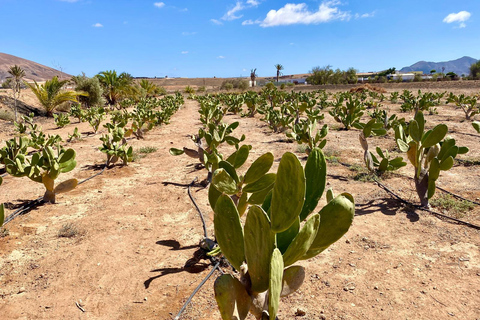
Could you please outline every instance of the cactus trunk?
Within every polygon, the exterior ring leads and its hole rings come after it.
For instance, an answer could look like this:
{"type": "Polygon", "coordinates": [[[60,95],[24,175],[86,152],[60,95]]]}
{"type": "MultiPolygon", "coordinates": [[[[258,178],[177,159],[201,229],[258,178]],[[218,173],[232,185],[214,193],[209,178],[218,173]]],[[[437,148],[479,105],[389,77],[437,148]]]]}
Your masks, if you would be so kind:
{"type": "Polygon", "coordinates": [[[423,168],[420,172],[419,176],[415,175],[415,185],[417,193],[421,202],[421,206],[427,208],[429,208],[428,192],[428,183],[429,177],[428,172],[424,169],[423,168]]]}
{"type": "Polygon", "coordinates": [[[43,201],[47,203],[50,203],[55,204],[55,193],[52,191],[46,190],[46,191],[43,197],[43,201]]]}

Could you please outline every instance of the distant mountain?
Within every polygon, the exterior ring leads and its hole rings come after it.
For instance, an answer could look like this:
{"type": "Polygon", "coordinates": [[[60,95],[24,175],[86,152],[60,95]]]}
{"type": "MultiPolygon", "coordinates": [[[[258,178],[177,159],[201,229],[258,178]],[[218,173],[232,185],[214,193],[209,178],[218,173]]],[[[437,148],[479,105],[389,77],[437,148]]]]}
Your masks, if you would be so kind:
{"type": "Polygon", "coordinates": [[[26,72],[25,80],[45,81],[54,77],[57,76],[62,79],[71,78],[71,75],[62,72],[52,68],[39,64],[35,62],[11,55],[0,52],[0,83],[11,75],[7,72],[10,67],[16,65],[20,66],[26,72]]]}
{"type": "Polygon", "coordinates": [[[399,71],[402,72],[423,71],[423,73],[430,73],[431,70],[436,70],[436,72],[442,72],[442,68],[444,67],[444,73],[453,72],[460,76],[464,74],[468,76],[470,71],[470,66],[479,60],[469,57],[465,56],[464,57],[454,60],[443,62],[432,62],[420,61],[408,67],[404,67],[399,71]]]}

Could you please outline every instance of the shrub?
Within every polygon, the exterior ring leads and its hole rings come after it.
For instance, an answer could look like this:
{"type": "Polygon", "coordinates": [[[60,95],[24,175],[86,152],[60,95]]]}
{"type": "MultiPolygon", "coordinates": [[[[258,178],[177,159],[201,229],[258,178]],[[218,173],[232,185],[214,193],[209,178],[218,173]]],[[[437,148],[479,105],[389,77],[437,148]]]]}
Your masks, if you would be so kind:
{"type": "Polygon", "coordinates": [[[188,85],[187,85],[184,90],[185,93],[189,94],[193,94],[195,93],[195,89],[192,87],[188,85]]]}
{"type": "Polygon", "coordinates": [[[248,81],[247,81],[243,79],[239,78],[237,79],[228,79],[223,81],[221,86],[220,89],[225,90],[239,89],[243,91],[248,89],[249,84],[248,81]]]}
{"type": "Polygon", "coordinates": [[[103,90],[100,83],[99,79],[97,77],[89,78],[84,73],[81,75],[72,77],[72,80],[75,84],[75,90],[88,93],[88,96],[80,96],[78,99],[83,107],[92,107],[104,105],[106,101],[103,97],[103,90]]]}
{"type": "Polygon", "coordinates": [[[473,79],[479,79],[480,77],[480,61],[477,61],[477,62],[471,65],[470,68],[470,74],[469,76],[473,79]]]}

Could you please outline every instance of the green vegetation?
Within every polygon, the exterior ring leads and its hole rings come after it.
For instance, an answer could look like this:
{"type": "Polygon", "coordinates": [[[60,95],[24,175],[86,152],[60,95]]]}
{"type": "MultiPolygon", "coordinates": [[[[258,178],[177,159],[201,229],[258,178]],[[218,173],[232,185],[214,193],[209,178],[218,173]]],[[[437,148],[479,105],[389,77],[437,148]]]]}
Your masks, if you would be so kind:
{"type": "Polygon", "coordinates": [[[75,86],[75,90],[79,92],[84,92],[88,95],[80,96],[78,97],[78,101],[83,108],[98,107],[105,105],[106,100],[103,96],[104,93],[98,77],[89,78],[84,74],[72,77],[72,81],[75,86]]]}
{"type": "Polygon", "coordinates": [[[353,220],[355,208],[353,198],[350,194],[344,193],[334,198],[331,190],[327,198],[328,204],[318,213],[311,215],[324,191],[326,183],[326,162],[320,149],[314,149],[310,154],[304,169],[295,155],[288,153],[283,154],[276,174],[268,172],[273,162],[273,154],[267,153],[258,158],[243,175],[238,175],[228,160],[216,171],[209,192],[209,201],[214,211],[214,228],[219,247],[216,253],[221,252],[240,274],[240,279],[228,274],[221,275],[214,283],[215,297],[223,319],[245,319],[249,312],[258,319],[275,319],[279,308],[280,297],[287,296],[300,288],[305,278],[305,268],[294,264],[298,261],[311,258],[322,252],[339,239],[347,232],[353,220]],[[246,217],[243,226],[240,219],[245,213],[246,217]],[[300,229],[302,221],[306,222],[300,229]]]}
{"type": "Polygon", "coordinates": [[[331,69],[331,66],[319,67],[318,66],[313,68],[310,72],[312,75],[306,79],[308,83],[314,85],[340,84],[353,84],[357,83],[356,69],[350,68],[345,71],[338,69],[335,70],[331,69]]]}
{"type": "Polygon", "coordinates": [[[17,65],[15,65],[11,67],[6,71],[12,76],[9,80],[9,84],[12,90],[12,92],[14,100],[14,120],[16,123],[17,119],[17,102],[20,96],[22,83],[23,79],[25,76],[25,72],[22,68],[17,65]]]}
{"type": "Polygon", "coordinates": [[[474,208],[474,204],[468,201],[464,200],[460,200],[448,194],[433,198],[431,201],[431,205],[436,208],[447,211],[450,213],[452,213],[455,218],[462,218],[466,213],[474,208]]]}
{"type": "Polygon", "coordinates": [[[56,108],[62,104],[66,102],[77,102],[77,96],[86,96],[87,94],[82,92],[68,91],[61,90],[67,84],[69,80],[58,81],[58,77],[54,76],[51,80],[47,80],[44,84],[40,85],[34,80],[34,85],[27,83],[28,86],[36,96],[40,103],[44,108],[46,112],[47,117],[53,117],[53,113],[56,108]]]}
{"type": "Polygon", "coordinates": [[[119,76],[115,70],[108,70],[99,73],[96,77],[98,78],[103,89],[104,95],[106,99],[108,104],[113,106],[120,102],[122,99],[128,96],[129,92],[131,92],[131,86],[133,83],[133,79],[130,74],[123,72],[119,76]]]}

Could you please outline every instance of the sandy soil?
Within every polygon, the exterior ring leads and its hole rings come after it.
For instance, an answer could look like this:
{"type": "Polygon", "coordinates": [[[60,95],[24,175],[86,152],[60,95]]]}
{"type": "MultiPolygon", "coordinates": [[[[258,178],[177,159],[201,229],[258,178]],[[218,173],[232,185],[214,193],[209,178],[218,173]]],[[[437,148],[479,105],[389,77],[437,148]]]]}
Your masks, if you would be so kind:
{"type": "MultiPolygon", "coordinates": [[[[186,104],[173,117],[170,124],[149,132],[144,140],[131,140],[135,149],[145,146],[157,147],[157,151],[125,167],[115,167],[57,198],[58,204],[42,206],[8,224],[9,236],[0,239],[0,312],[2,319],[173,319],[187,298],[212,268],[198,247],[203,235],[201,221],[184,187],[164,183],[189,184],[195,177],[206,178],[206,171],[194,169],[192,158],[170,156],[168,148],[192,145],[188,135],[195,133],[201,125],[198,119],[198,103],[186,99],[186,104]],[[59,230],[69,222],[79,229],[74,238],[58,237],[59,230]]],[[[374,183],[354,180],[358,172],[333,162],[328,165],[328,184],[336,193],[351,192],[356,200],[356,217],[350,231],[321,255],[300,264],[306,268],[307,276],[302,289],[281,301],[279,319],[480,319],[480,231],[438,219],[430,214],[405,208],[374,183]]],[[[241,121],[235,135],[247,134],[246,143],[253,145],[249,163],[268,150],[275,155],[276,165],[284,151],[294,152],[305,161],[296,144],[285,142],[285,135],[273,133],[259,118],[244,118],[228,114],[225,121],[241,121]]],[[[480,160],[480,137],[463,118],[463,113],[450,105],[438,107],[439,115],[426,115],[427,128],[444,121],[460,145],[468,146],[471,151],[463,159],[480,160]]],[[[331,126],[325,153],[345,163],[363,165],[357,130],[343,131],[327,113],[324,121],[331,126]]],[[[66,144],[77,151],[77,168],[63,177],[83,179],[97,173],[106,158],[98,149],[100,134],[86,136],[83,141],[66,144]]],[[[458,166],[440,176],[439,186],[473,200],[480,199],[480,166],[458,166]]],[[[43,186],[26,179],[6,176],[0,190],[0,201],[8,204],[8,215],[18,205],[43,195],[43,186]]],[[[180,319],[220,319],[213,293],[213,280],[216,273],[194,298],[180,319]]],[[[408,201],[417,202],[411,175],[413,168],[409,165],[382,182],[408,201]]],[[[76,126],[84,133],[91,131],[88,124],[75,122],[63,129],[56,129],[52,119],[39,118],[45,132],[66,137],[76,126]]],[[[207,190],[194,186],[193,194],[206,217],[209,235],[213,238],[213,215],[208,205],[207,190]]],[[[394,143],[391,133],[388,138],[372,138],[369,145],[393,149],[394,143]]],[[[13,126],[0,120],[0,142],[13,136],[13,126]]],[[[480,225],[480,209],[476,206],[461,219],[480,225]]],[[[399,112],[399,105],[383,104],[393,112],[399,112]]],[[[402,117],[411,118],[412,114],[398,113],[402,117]]],[[[474,86],[469,92],[479,91],[474,86]]],[[[225,146],[225,153],[232,151],[225,146]]]]}

